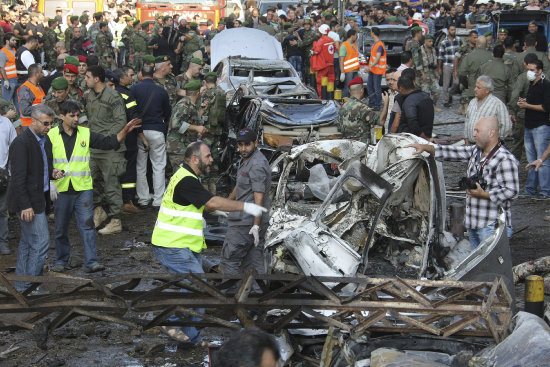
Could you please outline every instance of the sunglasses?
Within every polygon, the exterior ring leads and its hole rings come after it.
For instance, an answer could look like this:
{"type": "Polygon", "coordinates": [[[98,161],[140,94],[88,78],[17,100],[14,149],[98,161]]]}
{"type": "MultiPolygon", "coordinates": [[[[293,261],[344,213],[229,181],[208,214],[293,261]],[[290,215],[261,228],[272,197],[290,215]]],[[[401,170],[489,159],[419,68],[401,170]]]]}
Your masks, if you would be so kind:
{"type": "Polygon", "coordinates": [[[34,119],[38,121],[43,125],[46,126],[51,126],[52,124],[52,122],[48,121],[42,121],[38,119],[34,119]]]}

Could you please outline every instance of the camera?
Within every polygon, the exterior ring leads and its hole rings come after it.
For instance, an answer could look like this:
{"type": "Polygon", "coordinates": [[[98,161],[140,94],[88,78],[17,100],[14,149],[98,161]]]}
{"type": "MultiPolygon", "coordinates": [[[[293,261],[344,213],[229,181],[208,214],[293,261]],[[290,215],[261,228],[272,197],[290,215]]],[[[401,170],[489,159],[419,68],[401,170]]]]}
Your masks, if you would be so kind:
{"type": "Polygon", "coordinates": [[[476,173],[476,174],[469,177],[462,177],[459,182],[458,185],[461,190],[475,189],[477,188],[476,183],[479,183],[480,186],[484,191],[487,187],[487,183],[483,177],[478,173],[476,173]]]}

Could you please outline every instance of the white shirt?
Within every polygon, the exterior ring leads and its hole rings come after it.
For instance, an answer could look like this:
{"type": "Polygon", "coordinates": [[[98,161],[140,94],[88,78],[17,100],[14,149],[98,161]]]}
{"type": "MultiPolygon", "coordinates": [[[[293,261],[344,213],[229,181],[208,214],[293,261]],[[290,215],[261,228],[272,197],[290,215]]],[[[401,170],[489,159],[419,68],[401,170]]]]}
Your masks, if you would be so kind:
{"type": "Polygon", "coordinates": [[[5,117],[0,116],[0,168],[5,168],[7,164],[8,160],[9,152],[9,147],[17,135],[14,127],[10,120],[5,117]]]}
{"type": "MultiPolygon", "coordinates": [[[[341,41],[338,33],[337,33],[333,31],[329,31],[328,36],[334,40],[334,42],[339,42],[341,41]]],[[[339,58],[338,49],[339,48],[335,48],[334,57],[335,59],[339,58]]]]}
{"type": "Polygon", "coordinates": [[[406,64],[402,64],[398,67],[397,71],[401,71],[409,68],[406,64]]]}

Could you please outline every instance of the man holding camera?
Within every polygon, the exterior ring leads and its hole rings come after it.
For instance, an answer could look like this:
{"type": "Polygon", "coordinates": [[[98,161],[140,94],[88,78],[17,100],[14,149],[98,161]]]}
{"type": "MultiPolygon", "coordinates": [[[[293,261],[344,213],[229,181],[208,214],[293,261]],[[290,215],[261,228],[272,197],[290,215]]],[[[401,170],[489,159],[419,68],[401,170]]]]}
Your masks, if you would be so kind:
{"type": "Polygon", "coordinates": [[[495,116],[481,118],[475,125],[474,134],[475,145],[465,146],[447,146],[424,144],[413,144],[408,146],[416,149],[415,154],[426,152],[435,155],[436,159],[459,161],[468,161],[467,177],[461,179],[460,185],[466,188],[467,195],[466,202],[465,227],[467,228],[472,248],[473,250],[484,240],[493,234],[499,213],[501,209],[505,211],[507,234],[510,238],[512,234],[510,206],[512,201],[519,193],[518,161],[502,144],[499,138],[499,123],[495,116]]]}

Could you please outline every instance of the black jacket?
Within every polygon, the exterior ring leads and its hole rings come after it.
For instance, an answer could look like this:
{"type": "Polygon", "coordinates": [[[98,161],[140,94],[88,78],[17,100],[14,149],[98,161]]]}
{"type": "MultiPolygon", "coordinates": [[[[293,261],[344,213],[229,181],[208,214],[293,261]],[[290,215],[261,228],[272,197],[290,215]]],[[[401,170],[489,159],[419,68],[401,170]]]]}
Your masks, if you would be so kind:
{"type": "Polygon", "coordinates": [[[416,90],[407,95],[400,95],[398,102],[402,110],[398,132],[400,133],[405,132],[420,136],[423,132],[427,138],[431,138],[434,118],[434,109],[433,102],[428,94],[419,90],[416,90]]]}
{"type": "MultiPolygon", "coordinates": [[[[8,191],[8,202],[9,210],[13,212],[18,212],[32,207],[36,215],[45,211],[44,178],[44,162],[40,145],[30,128],[27,128],[23,133],[16,137],[9,149],[9,156],[11,175],[11,179],[8,191]]],[[[48,169],[50,178],[52,169],[48,169]]],[[[46,145],[50,141],[46,138],[46,145]]],[[[46,151],[49,148],[45,146],[46,151]]]]}

